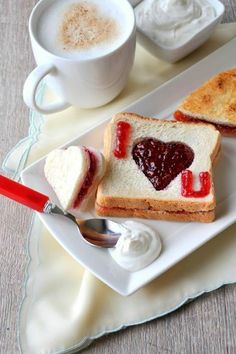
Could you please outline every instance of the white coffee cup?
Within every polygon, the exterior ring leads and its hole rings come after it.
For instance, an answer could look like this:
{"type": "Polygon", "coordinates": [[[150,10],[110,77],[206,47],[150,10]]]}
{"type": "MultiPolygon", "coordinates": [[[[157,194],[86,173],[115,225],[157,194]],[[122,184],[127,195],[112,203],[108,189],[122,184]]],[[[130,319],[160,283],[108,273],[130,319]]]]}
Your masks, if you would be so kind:
{"type": "MultiPolygon", "coordinates": [[[[42,16],[47,16],[50,6],[56,6],[64,0],[42,0],[37,3],[32,12],[29,21],[29,30],[32,48],[35,59],[38,66],[30,73],[24,85],[23,94],[24,101],[30,108],[43,114],[54,113],[65,109],[72,105],[84,108],[91,108],[101,106],[109,102],[121,92],[125,85],[134,60],[136,37],[136,31],[135,18],[132,6],[127,0],[112,0],[100,1],[104,5],[111,4],[114,8],[114,13],[121,13],[123,18],[117,19],[118,29],[124,30],[123,25],[125,19],[127,27],[118,41],[116,46],[112,45],[114,41],[111,39],[111,46],[107,45],[105,50],[100,49],[89,57],[77,55],[66,57],[47,48],[39,37],[40,20],[42,22],[42,16]],[[36,101],[36,94],[38,86],[44,78],[47,84],[58,97],[55,102],[44,106],[39,105],[36,101]]],[[[47,27],[45,21],[45,26],[46,36],[52,36],[51,29],[47,27]]],[[[99,3],[98,0],[86,0],[87,4],[95,2],[99,3]]]]}

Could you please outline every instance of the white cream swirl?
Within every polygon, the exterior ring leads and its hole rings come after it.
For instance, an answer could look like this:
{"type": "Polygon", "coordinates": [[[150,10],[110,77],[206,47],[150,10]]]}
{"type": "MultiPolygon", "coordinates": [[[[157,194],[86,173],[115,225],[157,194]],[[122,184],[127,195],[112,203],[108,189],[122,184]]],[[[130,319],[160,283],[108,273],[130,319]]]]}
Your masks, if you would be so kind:
{"type": "Polygon", "coordinates": [[[216,13],[213,6],[205,0],[143,0],[135,9],[137,25],[143,32],[158,44],[166,46],[179,46],[185,42],[204,27],[216,17],[216,13]]]}
{"type": "Polygon", "coordinates": [[[121,225],[124,226],[124,231],[118,241],[115,247],[109,250],[110,253],[114,260],[122,267],[130,271],[136,271],[141,269],[145,267],[151,263],[159,256],[161,249],[161,241],[159,235],[155,232],[149,227],[141,223],[133,221],[127,221],[121,225]]]}

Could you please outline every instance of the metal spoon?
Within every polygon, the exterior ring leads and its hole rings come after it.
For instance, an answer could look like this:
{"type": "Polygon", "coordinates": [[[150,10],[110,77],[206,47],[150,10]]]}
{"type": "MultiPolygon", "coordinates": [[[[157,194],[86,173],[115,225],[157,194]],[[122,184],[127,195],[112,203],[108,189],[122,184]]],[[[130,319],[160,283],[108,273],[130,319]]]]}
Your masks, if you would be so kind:
{"type": "Polygon", "coordinates": [[[5,196],[36,211],[53,215],[61,215],[68,218],[76,224],[79,228],[80,232],[85,240],[92,245],[95,246],[107,248],[111,248],[115,246],[121,234],[124,227],[118,223],[107,219],[102,219],[96,218],[85,220],[79,220],[71,214],[64,211],[49,200],[49,197],[41,193],[12,180],[0,174],[0,194],[5,196]]]}

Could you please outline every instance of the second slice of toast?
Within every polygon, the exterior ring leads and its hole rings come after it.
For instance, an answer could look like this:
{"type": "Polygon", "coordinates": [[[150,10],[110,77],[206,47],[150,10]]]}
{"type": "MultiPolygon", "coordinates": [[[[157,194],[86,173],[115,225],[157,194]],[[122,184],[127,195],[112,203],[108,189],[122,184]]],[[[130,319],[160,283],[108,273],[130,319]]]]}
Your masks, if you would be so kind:
{"type": "Polygon", "coordinates": [[[182,103],[179,106],[174,114],[176,121],[211,123],[224,135],[236,137],[236,67],[228,70],[221,72],[214,76],[184,99],[182,103]]]}
{"type": "Polygon", "coordinates": [[[212,125],[175,122],[140,116],[136,114],[127,112],[116,114],[107,126],[104,137],[104,154],[107,165],[106,173],[98,188],[96,202],[96,210],[98,215],[105,216],[138,217],[155,219],[210,222],[214,219],[216,202],[213,181],[212,166],[218,155],[220,147],[220,134],[212,125]],[[125,138],[125,156],[119,156],[116,152],[120,137],[119,123],[129,126],[128,134],[125,138]],[[193,177],[192,194],[184,195],[182,178],[185,170],[193,177]],[[202,187],[198,176],[203,172],[208,175],[208,194],[201,196],[200,191],[202,187]]]}

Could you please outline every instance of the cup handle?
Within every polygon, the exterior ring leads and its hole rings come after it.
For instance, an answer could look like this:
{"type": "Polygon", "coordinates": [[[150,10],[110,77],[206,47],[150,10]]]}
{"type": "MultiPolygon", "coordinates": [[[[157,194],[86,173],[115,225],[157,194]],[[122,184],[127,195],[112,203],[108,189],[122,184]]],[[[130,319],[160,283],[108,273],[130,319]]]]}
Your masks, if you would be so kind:
{"type": "Polygon", "coordinates": [[[55,73],[57,70],[53,64],[47,63],[48,64],[41,65],[37,67],[30,73],[25,82],[23,90],[23,97],[24,101],[28,107],[42,114],[49,114],[58,112],[63,110],[71,106],[70,104],[62,100],[63,101],[56,102],[43,106],[38,105],[36,101],[36,92],[39,84],[42,79],[46,76],[51,73],[55,73]]]}

